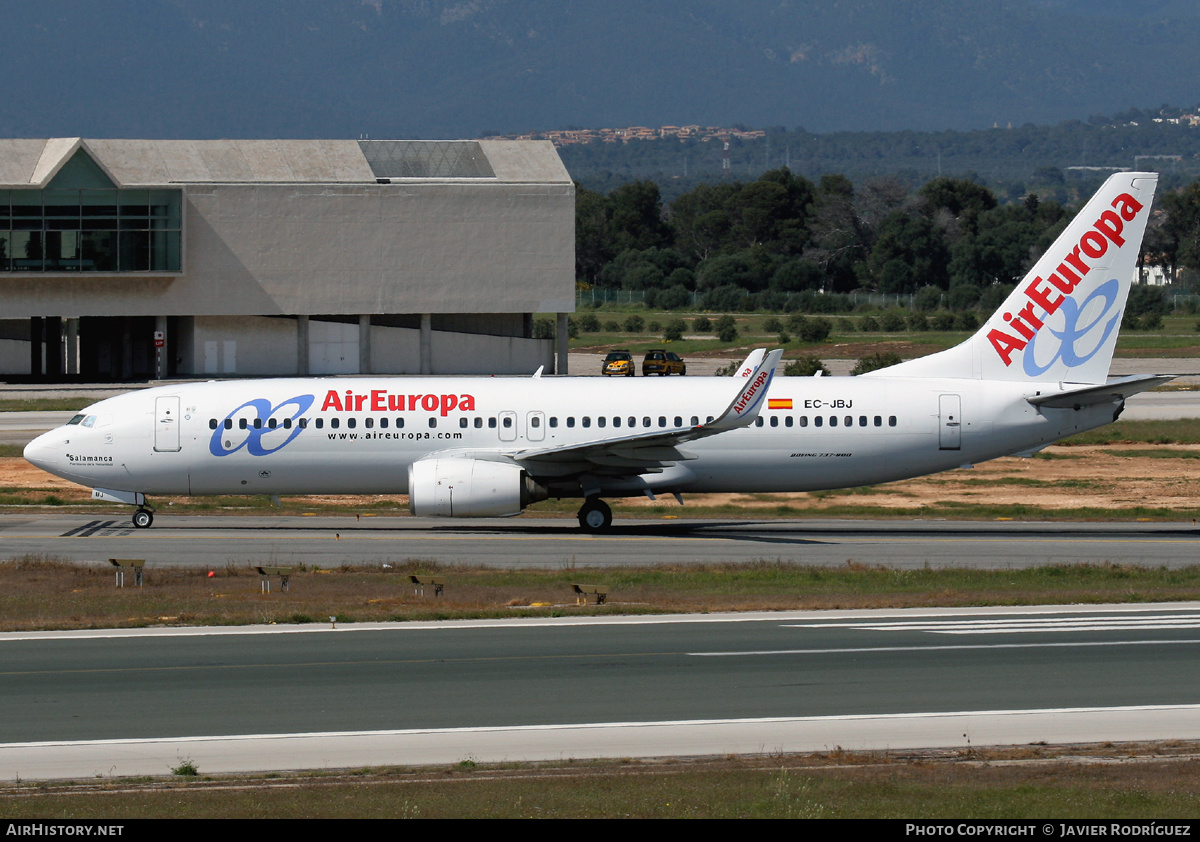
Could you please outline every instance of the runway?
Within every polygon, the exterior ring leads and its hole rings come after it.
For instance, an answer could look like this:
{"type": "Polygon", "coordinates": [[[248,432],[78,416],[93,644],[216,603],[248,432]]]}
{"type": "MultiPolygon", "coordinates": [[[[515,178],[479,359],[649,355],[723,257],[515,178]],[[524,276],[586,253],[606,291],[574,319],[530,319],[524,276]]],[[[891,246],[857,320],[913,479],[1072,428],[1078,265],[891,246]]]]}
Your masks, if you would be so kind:
{"type": "Polygon", "coordinates": [[[165,564],[211,568],[232,564],[300,564],[324,566],[395,563],[411,559],[517,568],[542,568],[777,561],[813,565],[842,565],[848,562],[905,568],[962,566],[1001,569],[1047,564],[1110,563],[1177,567],[1195,564],[1200,556],[1200,527],[1192,523],[1096,523],[900,520],[620,520],[607,534],[583,534],[572,518],[462,519],[453,521],[404,517],[158,516],[150,530],[134,530],[127,517],[80,514],[0,515],[0,537],[6,558],[34,554],[83,562],[105,562],[110,557],[147,559],[148,569],[165,564]]]}
{"type": "Polygon", "coordinates": [[[431,764],[548,759],[910,748],[1200,738],[1200,678],[1193,669],[1200,641],[1200,604],[919,610],[517,620],[359,625],[334,630],[316,626],[0,634],[0,780],[161,774],[188,758],[203,772],[350,767],[366,764],[431,764]]]}

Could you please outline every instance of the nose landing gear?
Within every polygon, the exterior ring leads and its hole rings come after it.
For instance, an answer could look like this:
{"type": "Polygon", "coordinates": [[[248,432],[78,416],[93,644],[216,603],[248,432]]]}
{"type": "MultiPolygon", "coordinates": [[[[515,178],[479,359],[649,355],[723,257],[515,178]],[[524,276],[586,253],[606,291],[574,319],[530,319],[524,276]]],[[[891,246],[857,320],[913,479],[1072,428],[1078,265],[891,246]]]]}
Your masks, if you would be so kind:
{"type": "Polygon", "coordinates": [[[149,528],[153,522],[153,511],[145,507],[139,507],[134,513],[132,517],[133,527],[141,529],[149,528]]]}

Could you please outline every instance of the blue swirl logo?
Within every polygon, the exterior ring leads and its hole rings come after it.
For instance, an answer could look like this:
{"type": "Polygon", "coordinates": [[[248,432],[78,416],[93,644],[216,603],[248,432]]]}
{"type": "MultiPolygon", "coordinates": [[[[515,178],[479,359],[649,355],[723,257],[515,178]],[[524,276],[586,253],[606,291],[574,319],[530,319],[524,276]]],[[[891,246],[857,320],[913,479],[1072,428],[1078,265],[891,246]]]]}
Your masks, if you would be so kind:
{"type": "Polygon", "coordinates": [[[295,420],[310,408],[314,401],[314,395],[300,395],[285,400],[273,407],[267,399],[261,398],[249,400],[229,413],[227,418],[233,419],[246,409],[254,409],[254,418],[246,418],[248,423],[245,429],[238,427],[227,430],[223,423],[219,423],[210,440],[209,450],[212,455],[219,457],[226,456],[245,448],[253,456],[265,456],[280,450],[296,438],[305,429],[297,424],[290,428],[284,427],[270,427],[269,422],[273,417],[277,421],[285,419],[295,420]],[[235,429],[246,437],[234,446],[231,438],[225,441],[224,436],[233,433],[235,429]],[[288,433],[282,441],[269,447],[264,445],[263,439],[266,435],[271,443],[282,433],[288,433]],[[280,411],[295,406],[295,411],[288,415],[280,411]]]}
{"type": "Polygon", "coordinates": [[[1045,373],[1061,359],[1066,368],[1074,368],[1087,362],[1099,352],[1119,324],[1120,312],[1115,313],[1104,325],[1100,336],[1088,350],[1080,351],[1078,343],[1098,328],[1117,302],[1120,284],[1115,278],[1100,285],[1078,305],[1073,298],[1065,297],[1057,312],[1063,313],[1063,325],[1061,329],[1056,329],[1047,324],[1029,341],[1023,356],[1023,369],[1030,378],[1036,378],[1045,373]],[[1047,333],[1051,334],[1059,340],[1059,345],[1045,365],[1038,365],[1037,341],[1047,333]],[[1104,308],[1084,325],[1079,324],[1080,316],[1097,297],[1104,299],[1104,308]]]}

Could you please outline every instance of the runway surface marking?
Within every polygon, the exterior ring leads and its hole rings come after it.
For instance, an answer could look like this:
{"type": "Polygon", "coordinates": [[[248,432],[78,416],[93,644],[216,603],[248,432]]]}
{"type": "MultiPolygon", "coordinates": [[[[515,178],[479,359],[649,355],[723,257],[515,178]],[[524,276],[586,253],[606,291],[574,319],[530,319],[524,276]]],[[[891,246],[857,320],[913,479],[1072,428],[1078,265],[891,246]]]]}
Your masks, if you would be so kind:
{"type": "Polygon", "coordinates": [[[830,628],[853,629],[872,631],[915,631],[955,635],[987,633],[994,634],[1039,633],[1062,631],[1112,631],[1166,629],[1200,629],[1200,614],[1179,613],[1151,615],[1135,617],[1049,617],[1018,619],[949,620],[876,623],[837,623],[789,624],[788,627],[813,629],[830,628]]]}
{"type": "Polygon", "coordinates": [[[1073,648],[1102,647],[1189,645],[1200,645],[1200,640],[1133,640],[1129,641],[1117,641],[1014,643],[943,645],[927,645],[797,649],[747,650],[703,652],[690,652],[685,654],[696,657],[745,657],[752,656],[854,654],[885,653],[910,653],[946,651],[1073,648]]]}
{"type": "Polygon", "coordinates": [[[1200,539],[1165,538],[1151,534],[1126,538],[1094,538],[1074,536],[1066,548],[1061,536],[1037,537],[1025,534],[982,537],[963,535],[935,537],[894,533],[886,536],[853,537],[849,536],[828,537],[819,533],[755,532],[752,528],[736,533],[702,532],[686,535],[596,535],[558,531],[553,534],[541,535],[491,533],[480,535],[458,533],[439,535],[421,534],[421,529],[397,530],[385,535],[362,535],[332,527],[296,535],[279,534],[271,530],[265,535],[232,528],[224,534],[204,534],[163,530],[153,534],[118,521],[88,524],[63,533],[47,534],[32,533],[19,535],[23,539],[139,537],[146,540],[164,538],[214,542],[235,540],[243,544],[255,543],[312,542],[316,540],[367,542],[392,542],[403,540],[410,543],[429,542],[578,542],[601,543],[693,542],[699,539],[709,542],[737,543],[743,541],[747,530],[764,540],[779,539],[780,546],[796,544],[797,548],[821,546],[918,544],[997,545],[1010,544],[1016,540],[1032,545],[1052,545],[1060,549],[1055,555],[1076,554],[1073,548],[1099,546],[1198,545],[1200,539]]]}
{"type": "Polygon", "coordinates": [[[914,712],[885,714],[845,714],[813,716],[677,720],[615,721],[611,722],[398,729],[363,731],[332,731],[193,736],[88,740],[40,741],[21,743],[0,743],[0,750],[45,747],[145,745],[168,743],[341,738],[370,738],[439,735],[558,731],[580,731],[602,729],[760,725],[799,723],[823,723],[1021,716],[1094,715],[1149,713],[1200,713],[1200,704],[1168,704],[1120,706],[914,712]]]}
{"type": "Polygon", "coordinates": [[[874,628],[882,623],[885,628],[903,628],[906,623],[918,624],[937,622],[932,618],[952,618],[942,622],[953,623],[966,616],[989,615],[1015,615],[1022,618],[1043,616],[1067,622],[1080,620],[1077,615],[1139,615],[1143,612],[1172,612],[1178,604],[1180,611],[1200,612],[1195,602],[1185,603],[1160,603],[1051,606],[1007,606],[911,609],[863,609],[693,614],[615,615],[389,622],[364,622],[334,627],[321,623],[297,625],[191,626],[57,630],[0,632],[0,644],[40,640],[45,641],[88,639],[280,635],[303,634],[345,634],[359,632],[405,632],[618,625],[624,626],[731,623],[771,623],[786,627],[827,629],[849,627],[874,628]],[[804,622],[817,617],[830,619],[814,624],[804,622]],[[881,616],[895,618],[871,622],[867,618],[881,616]]]}

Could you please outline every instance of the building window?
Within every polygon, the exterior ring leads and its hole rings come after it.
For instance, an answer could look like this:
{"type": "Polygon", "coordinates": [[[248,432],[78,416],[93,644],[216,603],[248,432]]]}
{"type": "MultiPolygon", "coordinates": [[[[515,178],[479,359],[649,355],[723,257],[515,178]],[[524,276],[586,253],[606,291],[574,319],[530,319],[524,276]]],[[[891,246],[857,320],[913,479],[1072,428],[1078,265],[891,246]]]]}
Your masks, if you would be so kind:
{"type": "Polygon", "coordinates": [[[84,151],[78,150],[44,189],[0,189],[0,272],[179,272],[182,268],[182,191],[178,189],[119,189],[84,151]]]}

